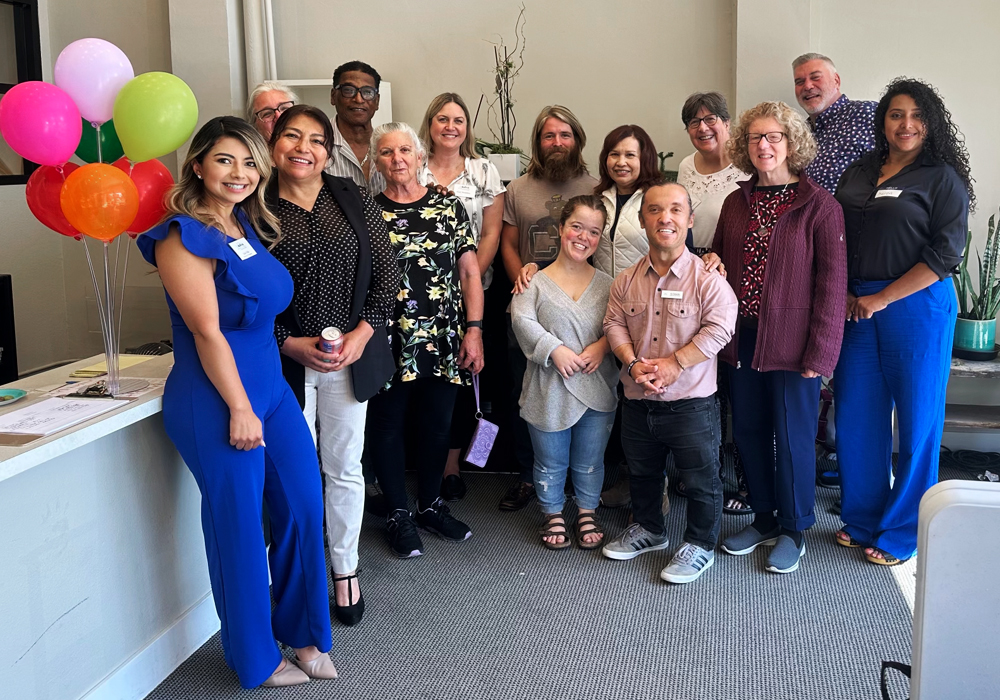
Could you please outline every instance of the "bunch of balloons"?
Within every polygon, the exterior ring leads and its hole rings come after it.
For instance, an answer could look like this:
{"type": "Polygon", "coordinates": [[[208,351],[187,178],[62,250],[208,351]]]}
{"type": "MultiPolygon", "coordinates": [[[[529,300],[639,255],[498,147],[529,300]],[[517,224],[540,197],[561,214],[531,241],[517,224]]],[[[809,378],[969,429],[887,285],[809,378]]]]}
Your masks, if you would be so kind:
{"type": "Polygon", "coordinates": [[[15,85],[0,101],[0,131],[9,146],[22,157],[41,166],[31,174],[26,189],[27,204],[36,218],[50,229],[79,240],[83,234],[107,243],[125,231],[133,236],[154,226],[164,214],[164,197],[174,180],[158,158],[175,150],[188,139],[197,123],[197,102],[191,89],[180,79],[169,73],[151,72],[135,76],[129,58],[115,45],[97,38],[85,38],[67,45],[56,59],[53,84],[33,80],[15,85]],[[81,166],[67,162],[75,154],[86,164],[81,166]]]}

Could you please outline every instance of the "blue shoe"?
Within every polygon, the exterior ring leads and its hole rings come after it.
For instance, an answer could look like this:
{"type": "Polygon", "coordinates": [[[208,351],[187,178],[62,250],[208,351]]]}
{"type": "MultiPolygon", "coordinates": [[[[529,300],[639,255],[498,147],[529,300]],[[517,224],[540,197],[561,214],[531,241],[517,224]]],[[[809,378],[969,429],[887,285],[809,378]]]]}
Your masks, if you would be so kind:
{"type": "Polygon", "coordinates": [[[803,536],[802,546],[796,546],[794,540],[786,535],[780,535],[775,546],[767,560],[766,570],[774,573],[785,574],[798,570],[800,560],[805,551],[805,541],[803,536]]]}

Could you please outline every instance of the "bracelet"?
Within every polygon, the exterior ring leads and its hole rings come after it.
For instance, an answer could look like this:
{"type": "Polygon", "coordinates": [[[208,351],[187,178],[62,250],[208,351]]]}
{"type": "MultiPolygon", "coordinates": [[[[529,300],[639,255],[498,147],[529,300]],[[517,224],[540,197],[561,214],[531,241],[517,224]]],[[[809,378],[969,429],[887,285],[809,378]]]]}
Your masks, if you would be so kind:
{"type": "Polygon", "coordinates": [[[682,372],[686,370],[687,368],[680,361],[676,353],[673,353],[673,358],[679,367],[681,371],[682,372]]]}
{"type": "Polygon", "coordinates": [[[482,320],[475,320],[473,321],[467,321],[465,325],[466,329],[473,328],[477,328],[482,330],[483,326],[482,320]]]}
{"type": "Polygon", "coordinates": [[[627,373],[629,377],[634,379],[631,374],[631,371],[635,364],[639,363],[639,358],[637,357],[631,361],[628,365],[627,369],[627,373]]]}

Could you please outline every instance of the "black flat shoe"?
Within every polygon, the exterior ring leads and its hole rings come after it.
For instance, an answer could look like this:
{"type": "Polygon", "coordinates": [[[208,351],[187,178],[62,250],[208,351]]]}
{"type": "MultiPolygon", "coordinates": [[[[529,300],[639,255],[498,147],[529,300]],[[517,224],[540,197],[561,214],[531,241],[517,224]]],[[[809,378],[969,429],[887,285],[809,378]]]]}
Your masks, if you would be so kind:
{"type": "Polygon", "coordinates": [[[460,500],[466,495],[466,485],[460,475],[450,474],[443,478],[440,490],[440,496],[446,501],[452,502],[460,500]]]}
{"type": "MultiPolygon", "coordinates": [[[[336,590],[334,587],[333,598],[333,605],[335,615],[339,622],[346,626],[353,626],[360,622],[363,616],[365,608],[365,601],[359,589],[359,598],[356,603],[344,606],[339,605],[336,601],[336,590]]],[[[353,586],[350,581],[359,579],[357,571],[355,574],[344,576],[339,576],[334,575],[333,579],[334,583],[341,581],[348,581],[348,597],[350,600],[353,596],[353,586]]]]}
{"type": "Polygon", "coordinates": [[[524,482],[518,480],[507,492],[499,504],[499,509],[505,511],[517,511],[527,506],[536,495],[533,484],[524,482]]]}

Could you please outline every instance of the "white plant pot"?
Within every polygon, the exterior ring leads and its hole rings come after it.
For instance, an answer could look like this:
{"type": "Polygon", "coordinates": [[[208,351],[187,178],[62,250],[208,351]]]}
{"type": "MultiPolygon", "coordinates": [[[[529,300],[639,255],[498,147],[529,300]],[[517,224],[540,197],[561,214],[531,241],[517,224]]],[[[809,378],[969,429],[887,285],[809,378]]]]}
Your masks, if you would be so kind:
{"type": "Polygon", "coordinates": [[[517,178],[523,173],[525,160],[523,154],[489,154],[488,159],[494,164],[498,171],[502,181],[508,182],[517,178]]]}

